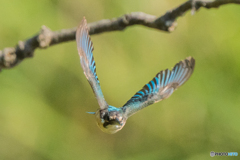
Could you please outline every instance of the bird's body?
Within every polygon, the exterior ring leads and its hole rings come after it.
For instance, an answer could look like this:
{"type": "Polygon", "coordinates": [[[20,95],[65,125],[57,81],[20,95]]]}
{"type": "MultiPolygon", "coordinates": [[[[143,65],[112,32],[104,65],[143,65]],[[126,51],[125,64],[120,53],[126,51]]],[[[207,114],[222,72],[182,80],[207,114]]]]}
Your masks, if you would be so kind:
{"type": "Polygon", "coordinates": [[[97,123],[97,124],[102,131],[108,133],[112,134],[117,132],[118,131],[122,129],[126,122],[127,118],[128,117],[125,117],[122,109],[121,108],[117,108],[109,105],[108,108],[102,109],[97,110],[95,114],[96,119],[97,123]]]}
{"type": "Polygon", "coordinates": [[[167,98],[179,87],[189,79],[194,69],[195,61],[191,56],[182,61],[176,64],[172,70],[168,70],[168,69],[161,71],[148,83],[139,91],[125,104],[121,108],[117,108],[113,106],[108,105],[104,98],[96,72],[96,67],[92,52],[93,50],[93,45],[90,38],[88,31],[87,22],[84,17],[82,21],[77,29],[76,36],[78,51],[80,58],[81,65],[83,69],[85,75],[98,101],[100,108],[95,112],[89,112],[95,115],[97,124],[102,131],[108,133],[112,134],[122,129],[125,124],[127,119],[132,115],[138,111],[152,104],[167,98]]]}

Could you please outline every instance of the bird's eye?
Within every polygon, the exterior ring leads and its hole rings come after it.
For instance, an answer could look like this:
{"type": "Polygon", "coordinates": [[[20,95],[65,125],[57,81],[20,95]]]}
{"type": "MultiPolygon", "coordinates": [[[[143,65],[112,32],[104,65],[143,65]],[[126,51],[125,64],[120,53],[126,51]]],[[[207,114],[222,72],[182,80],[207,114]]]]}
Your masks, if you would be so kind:
{"type": "Polygon", "coordinates": [[[100,116],[101,112],[98,110],[95,115],[96,117],[97,124],[100,129],[104,132],[109,134],[113,134],[117,132],[122,129],[125,124],[126,120],[122,118],[122,116],[118,113],[114,114],[117,116],[109,116],[109,114],[108,113],[104,113],[104,116],[100,116]]]}

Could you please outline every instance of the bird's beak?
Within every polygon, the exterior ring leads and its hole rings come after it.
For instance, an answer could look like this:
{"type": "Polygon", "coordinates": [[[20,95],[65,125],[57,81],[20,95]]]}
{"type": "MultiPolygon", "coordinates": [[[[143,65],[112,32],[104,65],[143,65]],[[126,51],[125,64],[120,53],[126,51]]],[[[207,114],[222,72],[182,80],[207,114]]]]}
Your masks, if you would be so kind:
{"type": "Polygon", "coordinates": [[[87,112],[85,113],[92,114],[93,114],[94,116],[95,112],[87,112]]]}

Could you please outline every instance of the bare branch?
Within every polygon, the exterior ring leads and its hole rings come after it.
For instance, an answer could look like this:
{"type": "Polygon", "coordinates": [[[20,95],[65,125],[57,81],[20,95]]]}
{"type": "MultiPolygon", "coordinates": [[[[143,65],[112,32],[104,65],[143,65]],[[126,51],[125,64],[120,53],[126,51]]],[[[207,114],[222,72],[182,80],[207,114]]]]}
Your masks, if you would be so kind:
{"type": "MultiPolygon", "coordinates": [[[[162,16],[158,17],[141,12],[135,12],[128,14],[123,15],[123,16],[118,18],[108,19],[101,20],[97,22],[89,23],[88,26],[90,30],[91,35],[105,32],[114,31],[119,31],[123,30],[127,27],[134,25],[142,25],[148,27],[153,28],[164,31],[170,32],[174,31],[177,25],[176,20],[179,17],[189,10],[192,10],[192,14],[193,13],[202,7],[209,9],[212,8],[217,8],[222,5],[229,4],[240,4],[240,0],[216,0],[212,1],[198,0],[190,0],[171,10],[167,12],[162,16]]],[[[66,42],[71,40],[75,40],[75,36],[76,28],[69,29],[65,29],[58,31],[52,31],[48,28],[46,26],[42,26],[40,33],[30,38],[25,41],[19,41],[16,47],[6,48],[0,51],[0,68],[10,68],[15,66],[21,62],[24,59],[28,57],[32,57],[35,49],[40,48],[46,48],[52,45],[61,43],[62,42],[66,42]]]]}

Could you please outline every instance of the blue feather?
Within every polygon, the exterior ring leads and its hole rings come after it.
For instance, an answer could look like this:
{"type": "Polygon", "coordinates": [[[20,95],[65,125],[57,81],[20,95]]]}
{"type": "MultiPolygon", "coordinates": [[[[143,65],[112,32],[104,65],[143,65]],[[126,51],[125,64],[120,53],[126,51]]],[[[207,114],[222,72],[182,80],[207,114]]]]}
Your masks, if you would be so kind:
{"type": "Polygon", "coordinates": [[[168,70],[168,69],[161,71],[139,91],[122,107],[126,112],[126,116],[128,117],[130,116],[139,110],[151,104],[159,101],[169,97],[173,92],[173,91],[179,87],[185,82],[188,80],[192,73],[195,65],[195,61],[191,56],[183,61],[181,61],[175,65],[172,71],[168,70]]]}
{"type": "Polygon", "coordinates": [[[80,58],[81,65],[83,69],[85,75],[89,82],[98,101],[100,108],[103,109],[108,107],[108,105],[105,100],[102,92],[101,89],[98,77],[96,73],[96,66],[92,52],[94,48],[93,49],[93,44],[90,38],[86,19],[84,18],[78,28],[76,34],[76,36],[78,51],[80,58]]]}

